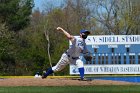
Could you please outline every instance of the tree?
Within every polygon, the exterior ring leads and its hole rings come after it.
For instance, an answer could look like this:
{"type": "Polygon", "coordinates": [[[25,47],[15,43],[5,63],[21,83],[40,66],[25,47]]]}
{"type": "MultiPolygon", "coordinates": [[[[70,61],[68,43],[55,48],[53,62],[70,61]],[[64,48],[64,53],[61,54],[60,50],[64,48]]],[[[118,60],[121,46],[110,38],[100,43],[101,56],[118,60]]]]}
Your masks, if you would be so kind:
{"type": "Polygon", "coordinates": [[[95,0],[91,0],[90,3],[94,6],[90,8],[91,12],[91,17],[94,19],[98,22],[99,22],[97,26],[100,26],[102,29],[102,34],[110,34],[108,35],[115,34],[115,35],[122,34],[127,34],[125,35],[132,34],[138,34],[140,15],[139,10],[139,6],[138,4],[139,0],[134,1],[132,0],[97,0],[99,1],[95,0]]]}
{"type": "Polygon", "coordinates": [[[5,25],[4,24],[0,24],[0,68],[1,72],[0,75],[7,75],[7,73],[10,75],[15,75],[15,70],[16,64],[15,57],[15,53],[14,48],[15,50],[14,44],[14,40],[13,38],[14,34],[13,32],[9,32],[5,25]]]}
{"type": "Polygon", "coordinates": [[[66,5],[63,10],[65,15],[65,27],[69,32],[70,30],[72,34],[78,35],[80,30],[83,29],[91,29],[90,17],[88,16],[90,15],[89,8],[87,8],[88,4],[88,0],[65,0],[66,5]]]}
{"type": "Polygon", "coordinates": [[[31,16],[33,5],[34,7],[33,0],[0,0],[0,18],[2,23],[6,23],[6,26],[8,26],[8,29],[14,31],[18,31],[25,28],[29,23],[30,21],[30,14],[31,16]]]}

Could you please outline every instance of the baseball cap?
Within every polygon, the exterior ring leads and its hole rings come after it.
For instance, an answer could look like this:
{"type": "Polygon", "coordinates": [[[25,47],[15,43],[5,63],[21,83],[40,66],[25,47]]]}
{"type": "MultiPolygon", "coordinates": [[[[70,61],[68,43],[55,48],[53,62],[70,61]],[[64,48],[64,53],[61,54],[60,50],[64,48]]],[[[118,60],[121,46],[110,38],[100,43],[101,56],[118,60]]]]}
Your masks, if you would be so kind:
{"type": "Polygon", "coordinates": [[[86,33],[90,34],[90,32],[91,31],[87,30],[82,29],[81,31],[80,29],[80,33],[86,33]]]}

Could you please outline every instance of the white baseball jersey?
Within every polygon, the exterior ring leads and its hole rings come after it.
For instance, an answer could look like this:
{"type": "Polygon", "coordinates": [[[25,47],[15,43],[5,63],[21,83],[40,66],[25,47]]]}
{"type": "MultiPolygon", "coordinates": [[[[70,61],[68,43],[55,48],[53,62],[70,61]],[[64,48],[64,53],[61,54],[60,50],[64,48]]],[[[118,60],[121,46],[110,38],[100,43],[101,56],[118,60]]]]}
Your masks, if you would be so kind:
{"type": "Polygon", "coordinates": [[[86,49],[85,45],[86,47],[85,40],[81,38],[75,38],[73,42],[72,43],[72,44],[68,50],[67,51],[67,52],[62,54],[61,58],[57,64],[55,65],[57,66],[52,67],[52,69],[54,72],[62,70],[66,65],[72,63],[72,64],[76,64],[78,67],[79,68],[83,67],[83,62],[82,62],[80,58],[79,60],[80,53],[85,51],[86,49]]]}
{"type": "Polygon", "coordinates": [[[68,50],[67,49],[67,54],[73,57],[79,57],[81,52],[82,52],[84,48],[84,44],[85,44],[83,39],[81,38],[75,38],[73,42],[72,43],[72,44],[68,50]]]}

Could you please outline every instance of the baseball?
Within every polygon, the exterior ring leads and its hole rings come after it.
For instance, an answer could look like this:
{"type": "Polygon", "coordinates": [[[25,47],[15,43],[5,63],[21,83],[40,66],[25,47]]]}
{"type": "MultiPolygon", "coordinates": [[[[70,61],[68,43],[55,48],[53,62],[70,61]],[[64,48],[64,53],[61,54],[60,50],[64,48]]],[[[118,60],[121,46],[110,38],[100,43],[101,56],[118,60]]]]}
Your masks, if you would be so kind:
{"type": "Polygon", "coordinates": [[[41,75],[36,74],[34,77],[35,78],[41,78],[41,75]]]}
{"type": "Polygon", "coordinates": [[[61,27],[57,27],[57,30],[61,30],[62,28],[61,27]]]}

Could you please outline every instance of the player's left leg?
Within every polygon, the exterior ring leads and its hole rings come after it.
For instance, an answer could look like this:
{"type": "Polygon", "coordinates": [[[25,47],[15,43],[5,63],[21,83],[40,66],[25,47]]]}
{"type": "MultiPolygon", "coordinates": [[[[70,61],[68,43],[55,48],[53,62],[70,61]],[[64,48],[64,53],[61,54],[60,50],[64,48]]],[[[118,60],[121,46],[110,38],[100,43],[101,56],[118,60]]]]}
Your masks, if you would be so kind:
{"type": "Polygon", "coordinates": [[[49,75],[55,72],[62,71],[60,70],[64,69],[67,64],[69,64],[69,60],[67,55],[64,53],[63,53],[58,63],[54,66],[48,69],[47,72],[46,72],[42,75],[42,79],[47,77],[49,75]]]}
{"type": "Polygon", "coordinates": [[[76,64],[78,68],[80,75],[80,79],[83,80],[84,78],[84,67],[83,62],[79,59],[77,59],[76,62],[76,64]]]}
{"type": "Polygon", "coordinates": [[[48,72],[44,71],[46,72],[43,72],[42,77],[42,79],[46,78],[47,76],[53,73],[54,73],[54,72],[51,67],[46,71],[48,72]]]}

